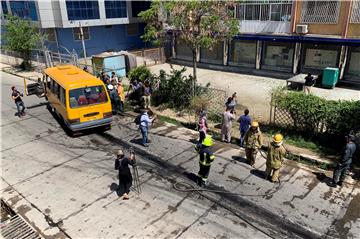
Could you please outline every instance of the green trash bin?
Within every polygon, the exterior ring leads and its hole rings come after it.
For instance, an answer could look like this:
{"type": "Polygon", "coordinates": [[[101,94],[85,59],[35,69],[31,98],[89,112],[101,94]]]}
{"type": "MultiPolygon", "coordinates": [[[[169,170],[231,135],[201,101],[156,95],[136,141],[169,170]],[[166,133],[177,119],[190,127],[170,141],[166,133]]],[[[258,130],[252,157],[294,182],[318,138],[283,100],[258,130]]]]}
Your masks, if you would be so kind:
{"type": "Polygon", "coordinates": [[[328,67],[324,69],[323,73],[322,82],[322,86],[326,88],[334,88],[338,80],[339,76],[339,70],[338,68],[334,68],[328,67]]]}

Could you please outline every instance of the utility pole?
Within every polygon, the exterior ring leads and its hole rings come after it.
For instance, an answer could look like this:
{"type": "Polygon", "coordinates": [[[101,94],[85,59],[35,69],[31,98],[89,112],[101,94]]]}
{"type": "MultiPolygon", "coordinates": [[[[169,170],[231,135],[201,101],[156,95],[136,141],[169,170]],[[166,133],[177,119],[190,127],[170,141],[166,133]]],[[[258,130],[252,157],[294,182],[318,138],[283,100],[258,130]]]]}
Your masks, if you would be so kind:
{"type": "Polygon", "coordinates": [[[81,25],[81,23],[79,20],[79,25],[81,38],[83,51],[85,63],[86,66],[87,64],[87,60],[86,51],[85,42],[84,38],[83,29],[81,25]]]}

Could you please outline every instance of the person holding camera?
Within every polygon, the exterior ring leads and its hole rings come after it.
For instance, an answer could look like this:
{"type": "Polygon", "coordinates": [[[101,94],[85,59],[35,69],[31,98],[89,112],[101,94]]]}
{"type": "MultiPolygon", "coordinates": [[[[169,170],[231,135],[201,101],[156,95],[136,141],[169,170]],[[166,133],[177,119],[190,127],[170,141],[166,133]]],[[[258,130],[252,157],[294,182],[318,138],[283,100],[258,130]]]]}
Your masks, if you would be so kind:
{"type": "Polygon", "coordinates": [[[135,168],[136,164],[135,156],[134,152],[130,152],[130,156],[129,158],[125,157],[123,152],[122,150],[118,150],[117,154],[117,158],[115,160],[115,169],[118,170],[119,181],[118,194],[123,196],[123,200],[125,200],[129,199],[129,196],[130,188],[132,185],[132,180],[133,180],[131,172],[129,168],[129,164],[130,165],[135,168]]]}
{"type": "Polygon", "coordinates": [[[25,106],[23,101],[22,100],[23,94],[18,91],[15,86],[13,86],[11,87],[12,91],[12,98],[15,102],[17,108],[17,112],[18,111],[16,115],[19,117],[25,116],[25,106]]]}

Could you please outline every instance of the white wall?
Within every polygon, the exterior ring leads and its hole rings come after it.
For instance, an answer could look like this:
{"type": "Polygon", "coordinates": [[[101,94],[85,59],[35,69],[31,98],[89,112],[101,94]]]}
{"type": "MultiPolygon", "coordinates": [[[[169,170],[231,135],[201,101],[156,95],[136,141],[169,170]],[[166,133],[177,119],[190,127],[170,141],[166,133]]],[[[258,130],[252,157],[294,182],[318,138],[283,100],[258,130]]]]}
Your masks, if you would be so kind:
{"type": "Polygon", "coordinates": [[[275,21],[271,21],[243,20],[245,21],[240,21],[240,33],[254,33],[252,34],[259,33],[265,33],[286,34],[291,34],[291,22],[275,21]]]}

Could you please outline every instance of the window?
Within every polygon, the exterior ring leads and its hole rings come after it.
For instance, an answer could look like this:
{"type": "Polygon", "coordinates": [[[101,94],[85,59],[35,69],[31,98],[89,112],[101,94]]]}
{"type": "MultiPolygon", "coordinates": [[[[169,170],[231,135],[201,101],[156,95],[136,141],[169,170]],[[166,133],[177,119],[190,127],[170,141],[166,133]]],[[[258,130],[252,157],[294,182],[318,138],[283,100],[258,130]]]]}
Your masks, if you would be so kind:
{"type": "Polygon", "coordinates": [[[352,6],[352,10],[350,22],[353,23],[360,23],[360,1],[353,1],[352,6]]]}
{"type": "Polygon", "coordinates": [[[276,21],[290,21],[291,19],[292,1],[288,0],[270,0],[265,3],[261,3],[258,1],[251,1],[239,4],[236,8],[236,13],[235,15],[237,19],[241,20],[245,20],[276,21]]]}
{"type": "Polygon", "coordinates": [[[138,17],[138,14],[142,11],[146,10],[150,8],[151,2],[149,1],[131,1],[132,9],[132,16],[134,17],[138,17]]]}
{"type": "Polygon", "coordinates": [[[126,1],[105,1],[105,4],[106,18],[126,18],[127,16],[126,1]]]}
{"type": "Polygon", "coordinates": [[[44,29],[44,33],[46,34],[47,38],[46,40],[50,42],[56,42],[56,32],[54,28],[46,28],[48,29],[44,29]]]}
{"type": "MultiPolygon", "coordinates": [[[[73,28],[73,32],[74,40],[82,40],[81,37],[81,33],[80,28],[73,28]]],[[[83,34],[84,40],[89,40],[90,38],[89,28],[87,27],[82,27],[83,31],[83,34]]]]}
{"type": "Polygon", "coordinates": [[[98,19],[100,18],[99,13],[99,8],[98,1],[72,1],[66,0],[66,5],[68,17],[68,20],[79,20],[94,19],[98,19]]]}
{"type": "Polygon", "coordinates": [[[65,106],[66,104],[65,89],[60,86],[60,97],[59,98],[61,103],[65,106]]]}
{"type": "Polygon", "coordinates": [[[8,11],[8,10],[7,6],[6,1],[2,0],[1,2],[1,6],[3,15],[10,13],[8,11]]]}
{"type": "Polygon", "coordinates": [[[10,1],[10,6],[12,14],[25,19],[30,19],[37,22],[38,18],[35,3],[35,1],[10,1]]]}
{"type": "Polygon", "coordinates": [[[128,24],[127,27],[127,35],[131,36],[133,35],[137,35],[139,34],[138,25],[139,24],[128,24]]]}
{"type": "Polygon", "coordinates": [[[93,86],[91,87],[74,89],[69,91],[69,97],[70,107],[73,108],[91,105],[94,104],[104,103],[108,101],[108,99],[105,90],[103,86],[93,86]]]}
{"type": "Polygon", "coordinates": [[[337,23],[338,21],[340,9],[340,2],[338,1],[304,1],[303,3],[302,1],[301,18],[301,22],[304,23],[337,23]]]}

